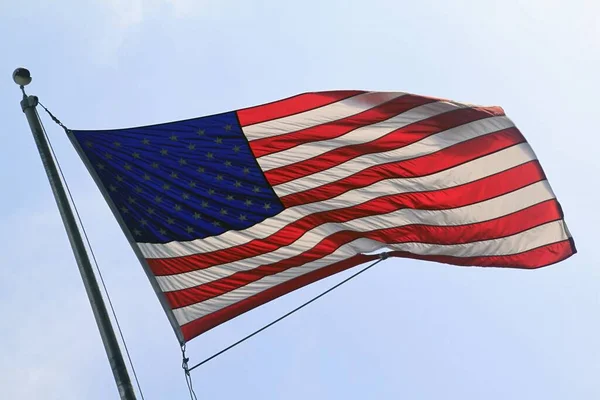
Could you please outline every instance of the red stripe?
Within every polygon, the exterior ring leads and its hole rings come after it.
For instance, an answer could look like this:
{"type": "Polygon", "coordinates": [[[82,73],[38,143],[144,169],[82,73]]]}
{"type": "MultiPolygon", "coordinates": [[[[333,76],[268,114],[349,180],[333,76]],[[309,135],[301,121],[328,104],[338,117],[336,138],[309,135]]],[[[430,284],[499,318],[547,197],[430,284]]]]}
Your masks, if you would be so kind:
{"type": "Polygon", "coordinates": [[[281,197],[282,203],[288,208],[293,206],[331,199],[351,190],[361,187],[365,187],[386,179],[420,177],[430,175],[454,167],[519,143],[525,140],[517,128],[511,128],[465,141],[428,155],[412,159],[378,165],[359,171],[355,174],[333,182],[300,192],[281,197]]]}
{"type": "Polygon", "coordinates": [[[463,258],[447,256],[422,256],[406,252],[396,251],[391,252],[390,255],[396,257],[410,258],[428,261],[432,261],[446,264],[463,266],[502,267],[511,268],[534,269],[550,265],[566,259],[576,253],[572,239],[566,240],[515,255],[509,256],[495,256],[481,257],[463,258]]]}
{"type": "MultiPolygon", "coordinates": [[[[351,258],[301,276],[266,290],[232,305],[183,325],[181,329],[185,340],[187,341],[239,315],[297,289],[360,264],[377,259],[377,255],[358,255],[351,258]]],[[[537,268],[558,262],[567,258],[576,252],[571,241],[567,240],[516,255],[508,256],[480,257],[469,259],[455,260],[449,257],[431,257],[417,256],[404,252],[392,252],[391,255],[397,257],[411,258],[456,264],[460,262],[471,262],[475,265],[501,266],[510,265],[518,265],[524,268],[537,268]]]]}
{"type": "Polygon", "coordinates": [[[337,148],[315,157],[277,168],[265,172],[265,176],[270,184],[274,186],[322,171],[363,155],[388,151],[398,149],[420,141],[427,137],[464,124],[482,119],[501,115],[501,109],[496,107],[488,108],[471,108],[459,109],[445,113],[417,122],[396,130],[384,136],[373,141],[337,148]]]}
{"type": "Polygon", "coordinates": [[[365,92],[363,91],[326,91],[324,92],[318,92],[301,94],[296,96],[270,103],[240,110],[237,111],[239,121],[242,127],[281,118],[325,106],[365,92]]]}
{"type": "Polygon", "coordinates": [[[187,341],[227,321],[256,307],[309,284],[368,261],[376,260],[379,257],[375,255],[358,255],[322,269],[317,270],[266,290],[232,305],[186,324],[181,327],[184,338],[187,341]]]}
{"type": "Polygon", "coordinates": [[[545,178],[543,172],[537,160],[522,165],[468,184],[430,192],[403,193],[375,198],[362,204],[349,205],[349,207],[310,214],[283,227],[272,235],[264,239],[256,239],[241,245],[206,253],[174,258],[156,259],[148,259],[148,263],[153,273],[158,276],[182,273],[239,260],[275,250],[279,247],[289,245],[307,231],[326,222],[336,222],[340,223],[361,217],[394,211],[401,208],[438,209],[444,209],[453,208],[489,199],[525,186],[545,178]]]}
{"type": "Polygon", "coordinates": [[[412,242],[445,245],[467,243],[493,239],[509,236],[525,231],[548,222],[557,220],[561,217],[559,208],[555,200],[550,200],[501,218],[483,222],[459,226],[439,226],[413,225],[369,231],[370,232],[343,231],[337,232],[325,238],[313,248],[293,257],[267,265],[261,266],[248,271],[238,272],[231,275],[206,284],[187,289],[165,293],[167,300],[172,308],[178,308],[205,301],[239,288],[268,276],[277,274],[295,267],[299,268],[303,265],[313,261],[325,258],[342,246],[357,239],[366,238],[389,244],[408,243],[412,242]]]}
{"type": "Polygon", "coordinates": [[[270,154],[289,149],[305,143],[330,139],[341,136],[363,126],[373,124],[385,120],[419,106],[430,103],[435,102],[435,99],[412,95],[405,95],[368,110],[342,119],[333,121],[287,134],[255,140],[250,143],[253,153],[256,157],[260,157],[270,154]]]}

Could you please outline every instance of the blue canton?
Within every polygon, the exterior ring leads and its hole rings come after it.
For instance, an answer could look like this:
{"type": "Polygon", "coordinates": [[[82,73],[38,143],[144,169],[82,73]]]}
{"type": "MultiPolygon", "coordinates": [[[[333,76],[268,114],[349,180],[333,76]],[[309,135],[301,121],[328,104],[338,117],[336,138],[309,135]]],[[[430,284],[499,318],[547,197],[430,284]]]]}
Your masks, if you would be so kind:
{"type": "Polygon", "coordinates": [[[283,211],[283,206],[261,171],[238,122],[236,114],[232,112],[184,121],[130,129],[103,131],[73,131],[73,135],[83,152],[90,168],[94,170],[105,193],[110,199],[136,242],[159,243],[174,241],[185,241],[217,235],[229,230],[243,230],[283,211]]]}

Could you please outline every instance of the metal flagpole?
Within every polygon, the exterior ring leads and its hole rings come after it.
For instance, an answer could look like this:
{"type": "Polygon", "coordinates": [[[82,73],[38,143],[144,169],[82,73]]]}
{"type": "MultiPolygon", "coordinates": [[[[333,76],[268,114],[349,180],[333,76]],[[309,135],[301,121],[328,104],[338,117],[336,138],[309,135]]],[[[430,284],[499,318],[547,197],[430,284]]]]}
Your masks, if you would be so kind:
{"type": "Polygon", "coordinates": [[[86,250],[64,187],[41,124],[36,108],[38,101],[37,96],[27,96],[23,87],[31,82],[31,77],[29,71],[23,68],[17,68],[13,74],[13,79],[20,87],[23,93],[23,98],[20,104],[29,124],[58,207],[80,272],[106,352],[120,396],[122,400],[135,400],[136,396],[112,325],[86,250]]]}

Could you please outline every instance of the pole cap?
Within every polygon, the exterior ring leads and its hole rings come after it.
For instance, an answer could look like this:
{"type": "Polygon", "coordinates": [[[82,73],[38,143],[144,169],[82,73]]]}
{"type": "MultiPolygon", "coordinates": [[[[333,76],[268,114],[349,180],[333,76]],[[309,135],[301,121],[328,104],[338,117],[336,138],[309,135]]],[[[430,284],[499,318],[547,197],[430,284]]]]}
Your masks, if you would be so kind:
{"type": "Polygon", "coordinates": [[[20,86],[25,86],[32,82],[32,78],[29,70],[21,67],[22,68],[17,68],[13,73],[13,81],[20,86]]]}

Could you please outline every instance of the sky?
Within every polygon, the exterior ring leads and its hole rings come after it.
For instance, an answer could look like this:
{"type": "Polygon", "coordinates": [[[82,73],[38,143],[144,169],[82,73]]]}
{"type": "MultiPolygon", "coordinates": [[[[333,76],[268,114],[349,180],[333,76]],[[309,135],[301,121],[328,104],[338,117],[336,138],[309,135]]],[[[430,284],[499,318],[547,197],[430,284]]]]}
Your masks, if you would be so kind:
{"type": "MultiPolygon", "coordinates": [[[[0,399],[117,399],[118,395],[84,289],[37,151],[19,105],[20,93],[10,76],[15,67],[29,67],[34,82],[27,88],[72,129],[105,129],[139,126],[201,116],[256,105],[303,92],[338,89],[402,91],[477,104],[502,106],[532,145],[561,204],[579,253],[562,263],[534,271],[458,267],[403,259],[388,260],[251,340],[192,372],[199,399],[259,398],[264,399],[592,399],[600,397],[600,263],[595,252],[600,221],[596,207],[599,171],[596,93],[600,87],[600,24],[596,23],[600,5],[596,0],[468,0],[440,1],[368,0],[237,1],[225,0],[30,0],[23,2],[0,0],[0,105],[2,150],[0,160],[0,399]]],[[[187,399],[178,342],[143,271],[104,200],[62,130],[42,115],[85,225],[112,298],[146,399],[187,399]]],[[[354,268],[280,298],[201,335],[187,344],[191,363],[198,362],[355,272],[354,268]]]]}

